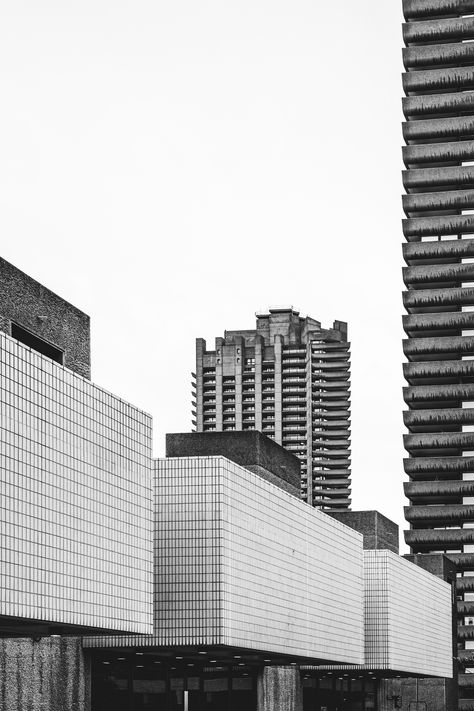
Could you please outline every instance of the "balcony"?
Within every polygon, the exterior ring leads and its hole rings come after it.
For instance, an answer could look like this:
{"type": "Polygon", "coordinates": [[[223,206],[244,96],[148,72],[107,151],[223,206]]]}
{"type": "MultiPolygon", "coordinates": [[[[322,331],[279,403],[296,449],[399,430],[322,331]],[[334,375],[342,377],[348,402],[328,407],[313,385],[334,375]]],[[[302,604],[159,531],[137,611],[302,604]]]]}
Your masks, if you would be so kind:
{"type": "Polygon", "coordinates": [[[474,39],[474,19],[471,17],[456,17],[444,19],[432,19],[411,23],[403,23],[403,37],[406,44],[422,42],[437,42],[458,40],[465,39],[474,39]]]}
{"type": "MultiPolygon", "coordinates": [[[[432,524],[433,526],[452,525],[467,521],[474,522],[474,504],[444,504],[442,505],[418,506],[408,507],[404,507],[405,517],[408,522],[413,523],[423,522],[432,524]]],[[[470,531],[474,534],[474,529],[464,529],[470,531]]],[[[459,483],[474,483],[472,482],[456,482],[459,483]]]]}
{"type": "Polygon", "coordinates": [[[442,479],[452,478],[459,478],[460,473],[474,471],[474,457],[464,456],[442,456],[438,457],[413,457],[404,459],[404,468],[406,473],[414,480],[438,477],[442,479]]]}
{"type": "MultiPolygon", "coordinates": [[[[416,308],[429,308],[434,306],[439,307],[470,305],[474,305],[474,288],[468,287],[443,288],[432,289],[415,289],[403,293],[403,301],[406,309],[410,312],[416,308]]],[[[459,240],[460,242],[465,240],[459,240]]]]}
{"type": "MultiPolygon", "coordinates": [[[[426,552],[442,550],[459,550],[464,545],[472,545],[474,542],[474,529],[462,529],[458,528],[450,529],[428,529],[415,529],[404,531],[405,542],[412,548],[413,552],[426,552]]],[[[464,555],[459,553],[456,555],[464,555]]]]}
{"type": "Polygon", "coordinates": [[[459,450],[474,450],[474,432],[455,432],[443,433],[436,432],[430,433],[404,435],[404,445],[406,450],[412,453],[423,451],[427,454],[431,451],[442,453],[442,450],[456,450],[450,454],[454,454],[459,450]]]}
{"type": "Polygon", "coordinates": [[[403,370],[405,378],[414,384],[412,381],[417,381],[421,379],[428,379],[441,383],[448,380],[454,380],[458,378],[472,378],[474,381],[474,361],[470,360],[448,360],[446,361],[428,361],[405,363],[403,365],[403,370]]]}
{"type": "Polygon", "coordinates": [[[450,383],[448,384],[438,384],[415,386],[410,386],[403,388],[403,394],[405,402],[409,405],[416,405],[425,403],[434,406],[437,402],[441,407],[446,406],[452,409],[459,403],[463,401],[470,401],[474,400],[474,383],[450,383]]]}
{"type": "Polygon", "coordinates": [[[404,482],[404,492],[407,498],[414,502],[441,503],[443,504],[451,499],[459,499],[465,496],[474,496],[474,481],[441,481],[438,480],[434,481],[404,482]]]}

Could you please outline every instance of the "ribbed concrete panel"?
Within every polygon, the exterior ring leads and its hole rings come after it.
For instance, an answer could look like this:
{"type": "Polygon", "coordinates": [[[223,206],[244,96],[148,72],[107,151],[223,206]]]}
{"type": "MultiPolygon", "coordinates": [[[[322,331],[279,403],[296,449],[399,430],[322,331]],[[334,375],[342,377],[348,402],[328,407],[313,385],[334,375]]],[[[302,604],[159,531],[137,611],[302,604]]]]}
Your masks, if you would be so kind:
{"type": "MultiPolygon", "coordinates": [[[[409,480],[404,486],[411,505],[404,510],[411,529],[405,532],[405,539],[413,552],[446,552],[458,568],[457,590],[460,595],[473,595],[474,589],[474,223],[474,82],[474,2],[470,0],[404,0],[403,5],[406,22],[403,26],[405,68],[403,110],[407,121],[402,125],[405,140],[403,182],[407,194],[403,196],[403,207],[407,216],[403,221],[405,267],[403,275],[407,290],[402,295],[407,314],[402,321],[408,338],[403,341],[404,353],[409,362],[404,365],[404,374],[409,386],[403,390],[408,408],[403,417],[409,432],[403,440],[410,457],[403,461],[409,480]]],[[[460,679],[460,708],[468,711],[472,704],[463,688],[470,690],[474,673],[474,656],[464,655],[464,641],[474,641],[474,627],[466,623],[474,618],[474,603],[467,597],[458,602],[460,656],[462,665],[471,672],[460,679]]]]}

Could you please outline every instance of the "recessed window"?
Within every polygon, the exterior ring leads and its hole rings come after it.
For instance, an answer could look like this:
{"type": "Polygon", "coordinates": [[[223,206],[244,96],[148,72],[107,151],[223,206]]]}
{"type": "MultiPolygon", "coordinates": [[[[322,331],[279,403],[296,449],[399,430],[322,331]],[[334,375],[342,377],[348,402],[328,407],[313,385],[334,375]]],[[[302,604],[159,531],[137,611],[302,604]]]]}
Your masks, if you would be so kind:
{"type": "Polygon", "coordinates": [[[50,343],[40,338],[29,331],[12,322],[11,327],[11,336],[25,345],[33,349],[58,363],[63,364],[64,356],[64,352],[50,343]]]}

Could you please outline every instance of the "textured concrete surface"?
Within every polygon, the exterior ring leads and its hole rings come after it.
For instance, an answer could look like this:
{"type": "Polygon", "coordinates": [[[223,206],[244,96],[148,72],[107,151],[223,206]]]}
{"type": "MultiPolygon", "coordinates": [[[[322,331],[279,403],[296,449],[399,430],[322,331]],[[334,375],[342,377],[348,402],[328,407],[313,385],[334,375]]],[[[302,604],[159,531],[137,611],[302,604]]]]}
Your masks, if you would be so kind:
{"type": "Polygon", "coordinates": [[[258,711],[303,711],[303,701],[302,688],[299,668],[295,667],[264,667],[257,680],[258,711]]]}
{"type": "Polygon", "coordinates": [[[205,432],[166,434],[166,457],[223,456],[248,469],[299,497],[300,485],[300,462],[298,458],[269,438],[257,431],[235,431],[231,432],[205,432]]]}
{"type": "Polygon", "coordinates": [[[377,511],[373,510],[371,511],[358,511],[331,513],[330,515],[334,518],[360,533],[363,534],[363,547],[370,550],[381,549],[391,550],[395,553],[399,553],[399,530],[397,524],[381,514],[377,511]]]}
{"type": "Polygon", "coordinates": [[[64,352],[64,366],[90,379],[90,317],[0,257],[0,330],[11,336],[11,321],[37,336],[52,344],[64,352]]]}
{"type": "Polygon", "coordinates": [[[409,678],[407,679],[392,679],[380,680],[378,688],[378,711],[393,711],[398,708],[402,711],[414,711],[424,709],[428,711],[458,711],[456,687],[446,679],[419,679],[409,678]]]}
{"type": "Polygon", "coordinates": [[[0,711],[89,711],[89,680],[88,665],[84,657],[80,638],[52,637],[45,637],[35,641],[29,638],[13,639],[0,639],[0,711]]]}

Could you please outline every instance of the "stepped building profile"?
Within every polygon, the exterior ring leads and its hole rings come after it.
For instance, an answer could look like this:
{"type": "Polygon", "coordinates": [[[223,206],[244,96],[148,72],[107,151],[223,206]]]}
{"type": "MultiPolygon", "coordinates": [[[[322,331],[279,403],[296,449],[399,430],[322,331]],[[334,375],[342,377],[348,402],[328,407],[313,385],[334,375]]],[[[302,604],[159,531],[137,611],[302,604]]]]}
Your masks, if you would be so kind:
{"type": "Polygon", "coordinates": [[[301,495],[304,500],[327,511],[342,511],[350,508],[350,345],[347,340],[347,324],[336,320],[331,329],[323,329],[319,321],[301,315],[291,308],[281,308],[257,315],[256,330],[227,330],[223,338],[216,338],[214,350],[207,350],[205,341],[199,337],[196,342],[196,369],[194,386],[195,424],[197,432],[244,430],[259,430],[297,456],[301,462],[301,495]]]}
{"type": "Polygon", "coordinates": [[[407,337],[404,342],[406,386],[404,396],[409,409],[403,416],[408,430],[404,443],[409,455],[405,462],[405,470],[410,478],[404,489],[410,502],[405,514],[410,527],[404,536],[413,553],[446,552],[457,566],[458,652],[462,672],[459,677],[461,710],[474,709],[474,529],[474,10],[474,0],[404,0],[404,91],[403,108],[406,120],[403,127],[405,141],[403,181],[406,193],[403,198],[405,243],[403,247],[405,261],[404,326],[407,337]]]}

